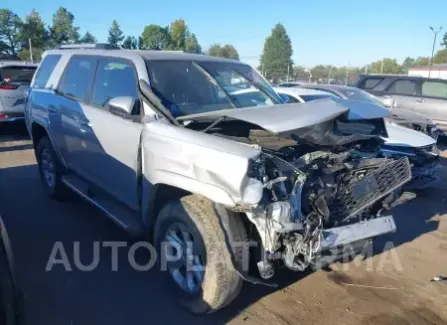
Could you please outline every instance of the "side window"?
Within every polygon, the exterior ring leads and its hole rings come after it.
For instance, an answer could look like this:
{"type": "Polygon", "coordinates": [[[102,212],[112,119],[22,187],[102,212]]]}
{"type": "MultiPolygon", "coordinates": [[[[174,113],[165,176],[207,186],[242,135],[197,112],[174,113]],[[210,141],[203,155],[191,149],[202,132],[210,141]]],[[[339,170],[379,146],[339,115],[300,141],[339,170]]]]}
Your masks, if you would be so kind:
{"type": "Polygon", "coordinates": [[[288,102],[286,103],[300,103],[300,101],[294,97],[289,95],[287,95],[288,97],[288,102]]]}
{"type": "Polygon", "coordinates": [[[447,99],[447,83],[443,82],[433,81],[424,81],[422,85],[422,94],[423,96],[436,97],[443,98],[447,99]]]}
{"type": "Polygon", "coordinates": [[[60,86],[59,91],[64,94],[82,101],[88,101],[93,81],[93,77],[95,72],[96,67],[97,59],[93,57],[83,56],[74,56],[70,61],[68,66],[66,70],[60,86]]]}
{"type": "Polygon", "coordinates": [[[372,89],[378,85],[384,78],[377,78],[379,77],[369,78],[370,77],[366,78],[359,84],[359,88],[364,89],[372,89]]]}
{"type": "Polygon", "coordinates": [[[127,61],[118,59],[100,59],[97,70],[93,89],[92,104],[104,107],[110,99],[115,97],[126,96],[138,99],[136,73],[133,64],[127,61]]]}
{"type": "Polygon", "coordinates": [[[61,57],[61,55],[47,55],[41,63],[36,73],[33,87],[38,88],[44,88],[49,79],[52,72],[54,68],[59,61],[61,57]]]}
{"type": "Polygon", "coordinates": [[[396,94],[409,95],[416,95],[417,93],[417,85],[416,81],[412,80],[397,80],[389,87],[388,92],[396,94]]]}

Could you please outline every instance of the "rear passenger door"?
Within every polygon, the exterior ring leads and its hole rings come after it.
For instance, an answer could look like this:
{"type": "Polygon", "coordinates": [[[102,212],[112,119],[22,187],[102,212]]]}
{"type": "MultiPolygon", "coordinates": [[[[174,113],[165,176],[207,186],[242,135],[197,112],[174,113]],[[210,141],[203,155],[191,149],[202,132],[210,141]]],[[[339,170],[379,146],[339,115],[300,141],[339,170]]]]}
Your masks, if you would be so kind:
{"type": "Polygon", "coordinates": [[[88,178],[87,171],[87,162],[89,158],[86,153],[86,148],[84,139],[86,131],[86,115],[89,108],[89,101],[91,94],[91,90],[98,60],[92,56],[73,56],[70,60],[65,70],[56,92],[55,97],[48,106],[49,118],[51,126],[57,145],[62,156],[70,169],[74,171],[84,178],[88,178]]]}
{"type": "Polygon", "coordinates": [[[417,103],[419,99],[420,91],[420,84],[419,80],[415,79],[407,79],[403,78],[401,79],[397,79],[386,89],[384,93],[384,97],[390,104],[390,106],[404,108],[412,110],[416,110],[417,103]]]}
{"type": "Polygon", "coordinates": [[[433,119],[435,123],[439,125],[443,130],[447,130],[447,81],[437,80],[428,80],[422,81],[421,92],[421,96],[417,102],[416,106],[416,110],[424,114],[433,119]]]}
{"type": "Polygon", "coordinates": [[[138,99],[137,86],[137,74],[133,63],[124,59],[112,58],[99,58],[93,84],[91,98],[88,105],[84,111],[85,119],[81,127],[83,144],[88,157],[83,163],[84,172],[92,182],[131,208],[138,210],[138,203],[137,160],[141,133],[143,128],[141,121],[140,108],[141,104],[138,99]],[[112,113],[108,104],[111,99],[118,97],[131,97],[135,103],[131,116],[119,116],[112,113]]]}

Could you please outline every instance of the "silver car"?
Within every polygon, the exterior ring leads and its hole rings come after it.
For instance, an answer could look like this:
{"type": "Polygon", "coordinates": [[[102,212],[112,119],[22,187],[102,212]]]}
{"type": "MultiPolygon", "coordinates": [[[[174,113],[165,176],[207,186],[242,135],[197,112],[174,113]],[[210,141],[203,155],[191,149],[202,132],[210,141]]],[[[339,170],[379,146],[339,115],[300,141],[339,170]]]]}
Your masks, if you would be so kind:
{"type": "Polygon", "coordinates": [[[26,95],[31,81],[37,67],[37,64],[25,63],[13,61],[6,62],[0,62],[0,128],[3,123],[24,119],[24,108],[26,99],[26,95]]]}
{"type": "Polygon", "coordinates": [[[396,107],[411,110],[415,112],[423,114],[433,120],[441,131],[447,134],[447,80],[400,75],[362,75],[354,85],[378,97],[385,103],[393,108],[396,107]]]}
{"type": "Polygon", "coordinates": [[[299,104],[285,105],[266,80],[247,64],[236,61],[187,53],[164,51],[136,51],[99,49],[97,45],[70,45],[46,52],[33,81],[25,111],[27,126],[33,141],[43,189],[53,199],[62,199],[70,189],[99,209],[131,234],[144,235],[155,245],[160,268],[165,271],[169,292],[193,313],[209,313],[229,304],[240,292],[243,280],[266,284],[280,264],[298,272],[330,262],[348,252],[337,248],[371,239],[396,230],[393,216],[383,211],[398,202],[402,186],[412,178],[408,158],[380,157],[380,135],[386,131],[383,119],[389,112],[375,105],[367,113],[354,102],[341,99],[299,104]],[[330,259],[319,263],[322,255],[330,259]]]}

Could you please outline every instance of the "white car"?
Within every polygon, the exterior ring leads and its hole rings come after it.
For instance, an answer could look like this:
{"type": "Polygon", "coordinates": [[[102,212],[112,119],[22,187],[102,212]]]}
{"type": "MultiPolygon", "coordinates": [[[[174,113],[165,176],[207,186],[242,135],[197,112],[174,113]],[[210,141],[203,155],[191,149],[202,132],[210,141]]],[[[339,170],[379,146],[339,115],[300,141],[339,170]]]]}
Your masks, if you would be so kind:
{"type": "MultiPolygon", "coordinates": [[[[383,154],[391,154],[407,156],[413,164],[412,172],[413,180],[405,187],[408,189],[421,189],[438,180],[437,171],[440,167],[440,163],[439,152],[436,144],[436,140],[425,134],[397,124],[385,118],[387,135],[381,138],[386,142],[382,147],[383,154]]],[[[332,93],[320,90],[296,87],[295,88],[279,87],[273,88],[282,98],[286,103],[303,103],[316,100],[327,99],[327,98],[338,99],[339,97],[332,93]]]]}
{"type": "Polygon", "coordinates": [[[37,66],[37,64],[25,63],[14,61],[8,61],[4,62],[0,62],[0,128],[2,123],[11,122],[18,120],[24,120],[24,110],[26,95],[27,92],[37,66]]]}

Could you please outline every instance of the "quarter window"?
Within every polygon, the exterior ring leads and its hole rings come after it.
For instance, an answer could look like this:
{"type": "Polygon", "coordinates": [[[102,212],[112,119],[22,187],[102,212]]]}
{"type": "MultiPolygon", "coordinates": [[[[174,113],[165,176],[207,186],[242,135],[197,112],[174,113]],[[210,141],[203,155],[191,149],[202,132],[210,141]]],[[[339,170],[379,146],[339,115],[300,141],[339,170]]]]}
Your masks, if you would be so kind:
{"type": "Polygon", "coordinates": [[[383,79],[384,78],[366,78],[359,86],[359,88],[366,89],[372,89],[378,85],[383,79]]]}
{"type": "Polygon", "coordinates": [[[392,93],[406,95],[416,95],[417,93],[417,85],[415,81],[411,80],[396,80],[391,86],[388,91],[392,93]]]}
{"type": "Polygon", "coordinates": [[[424,81],[422,85],[422,95],[425,96],[434,97],[447,98],[447,83],[442,82],[428,81],[424,81]]]}
{"type": "Polygon", "coordinates": [[[133,99],[138,100],[136,73],[133,66],[131,63],[124,60],[114,59],[105,59],[99,61],[98,67],[93,89],[92,103],[98,106],[105,106],[110,99],[123,96],[135,98],[133,99]]]}
{"type": "Polygon", "coordinates": [[[40,88],[44,88],[50,77],[52,72],[59,61],[61,57],[61,55],[47,55],[40,64],[35,76],[35,79],[33,87],[40,88]]]}
{"type": "Polygon", "coordinates": [[[90,94],[91,88],[96,67],[97,59],[93,57],[86,57],[88,56],[78,57],[74,56],[71,60],[63,78],[62,85],[59,90],[59,91],[68,96],[72,97],[81,101],[88,101],[90,94]]]}

